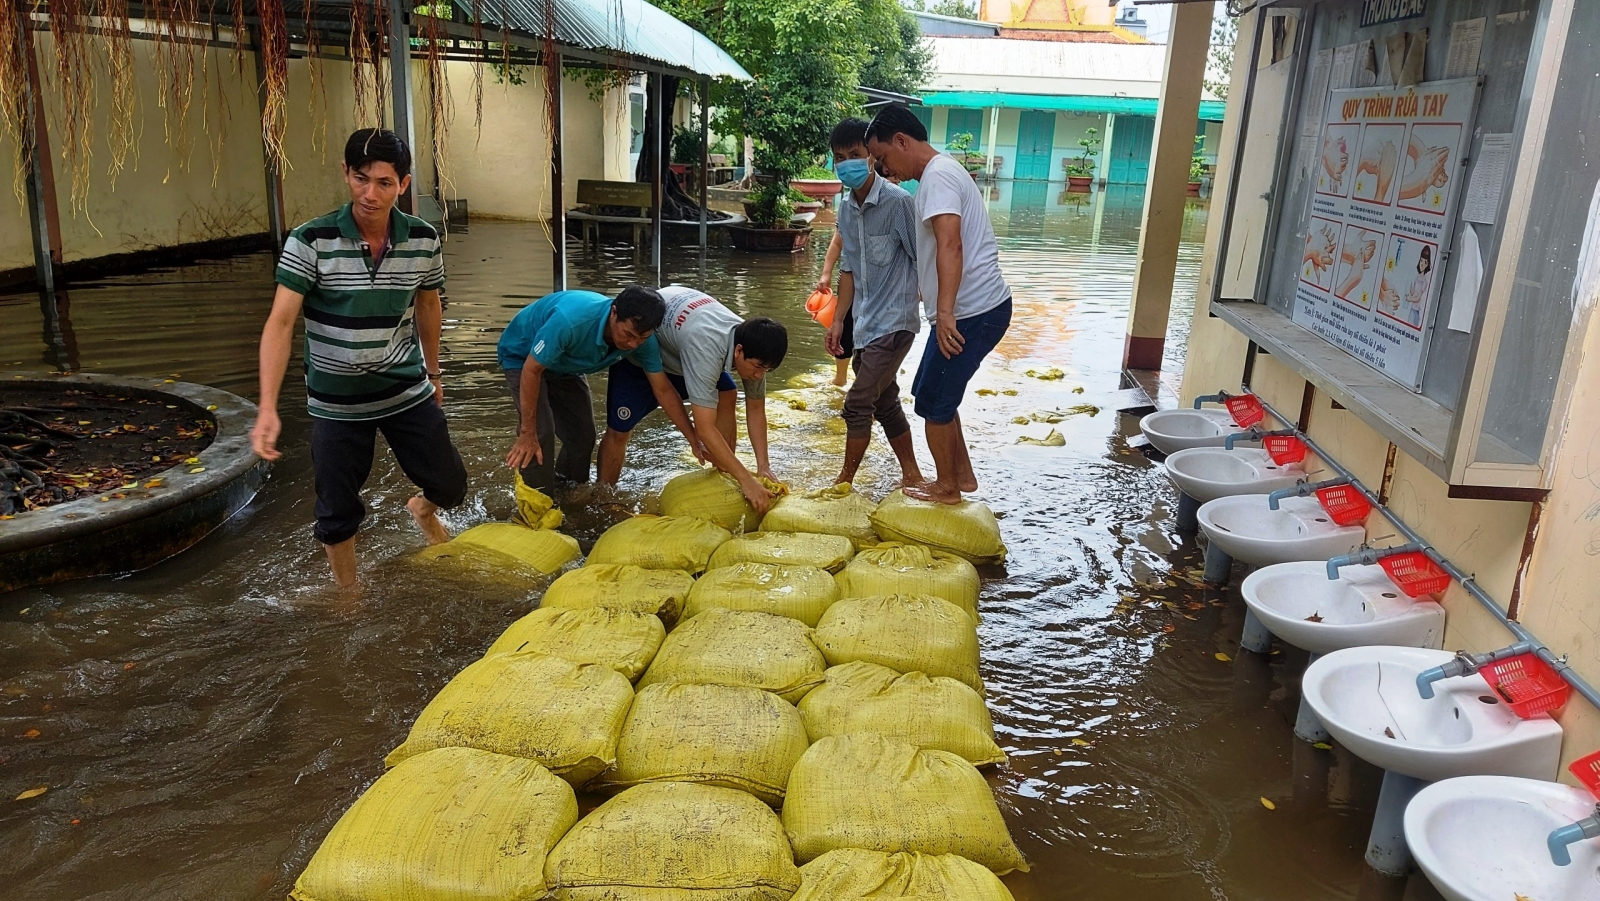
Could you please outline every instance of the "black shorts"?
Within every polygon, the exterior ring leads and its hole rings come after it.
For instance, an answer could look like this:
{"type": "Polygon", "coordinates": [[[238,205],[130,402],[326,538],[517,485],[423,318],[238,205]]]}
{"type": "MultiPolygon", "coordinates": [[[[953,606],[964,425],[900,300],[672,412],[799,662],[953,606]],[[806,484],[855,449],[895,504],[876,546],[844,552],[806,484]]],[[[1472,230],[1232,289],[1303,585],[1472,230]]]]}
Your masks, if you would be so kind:
{"type": "MultiPolygon", "coordinates": [[[[640,367],[626,360],[614,363],[609,372],[606,403],[608,428],[618,432],[629,433],[646,415],[660,407],[646,374],[640,367]]],[[[682,376],[666,373],[668,379],[681,397],[687,399],[686,383],[682,376]]],[[[736,390],[736,385],[728,372],[722,372],[716,386],[719,392],[736,390]]]]}
{"type": "Polygon", "coordinates": [[[311,444],[316,496],[314,536],[324,544],[338,544],[356,535],[367,511],[360,494],[373,466],[376,434],[381,430],[405,476],[421,489],[423,497],[443,509],[455,508],[464,501],[467,489],[467,474],[461,457],[452,445],[443,410],[430,398],[402,411],[379,419],[354,421],[313,418],[311,444]]]}

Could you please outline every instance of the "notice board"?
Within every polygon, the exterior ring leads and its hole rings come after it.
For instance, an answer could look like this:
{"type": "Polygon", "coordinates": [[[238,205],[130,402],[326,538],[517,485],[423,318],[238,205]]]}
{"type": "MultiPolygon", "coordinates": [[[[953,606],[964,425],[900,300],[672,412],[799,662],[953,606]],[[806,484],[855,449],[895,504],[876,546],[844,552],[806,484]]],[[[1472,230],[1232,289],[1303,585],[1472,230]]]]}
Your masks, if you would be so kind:
{"type": "Polygon", "coordinates": [[[1413,390],[1419,389],[1433,310],[1444,284],[1442,270],[1460,198],[1479,85],[1475,77],[1400,87],[1374,87],[1331,91],[1321,130],[1294,305],[1294,321],[1413,390]]]}

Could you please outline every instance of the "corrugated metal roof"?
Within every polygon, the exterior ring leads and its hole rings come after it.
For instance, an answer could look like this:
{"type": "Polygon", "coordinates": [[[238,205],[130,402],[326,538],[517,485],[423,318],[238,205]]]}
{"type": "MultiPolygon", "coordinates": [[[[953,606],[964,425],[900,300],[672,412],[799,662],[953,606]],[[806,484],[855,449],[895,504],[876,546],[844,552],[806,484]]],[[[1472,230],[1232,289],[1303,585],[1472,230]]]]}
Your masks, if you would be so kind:
{"type": "MultiPolygon", "coordinates": [[[[555,19],[554,38],[561,43],[602,53],[611,52],[626,54],[714,78],[751,80],[749,73],[715,42],[665,11],[642,0],[553,0],[555,19]]],[[[485,28],[504,28],[536,36],[545,34],[545,3],[540,0],[486,0],[480,7],[485,28]]]]}

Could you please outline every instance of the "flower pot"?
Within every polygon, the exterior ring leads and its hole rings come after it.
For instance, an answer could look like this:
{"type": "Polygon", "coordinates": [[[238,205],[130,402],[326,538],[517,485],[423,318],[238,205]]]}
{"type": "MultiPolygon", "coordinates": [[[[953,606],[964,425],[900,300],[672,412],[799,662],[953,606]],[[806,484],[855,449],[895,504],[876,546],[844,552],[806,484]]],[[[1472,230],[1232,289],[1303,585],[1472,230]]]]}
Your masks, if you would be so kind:
{"type": "Polygon", "coordinates": [[[1187,196],[1192,197],[1199,197],[1201,192],[1202,183],[1198,181],[1192,181],[1187,184],[1187,196]]]}
{"type": "Polygon", "coordinates": [[[796,202],[792,204],[793,209],[796,214],[808,212],[818,212],[823,209],[824,205],[823,201],[813,200],[812,201],[796,202]]]}
{"type": "Polygon", "coordinates": [[[812,229],[809,225],[803,228],[761,228],[743,224],[725,226],[734,247],[740,250],[759,252],[781,252],[794,253],[807,248],[812,229]]]}
{"type": "Polygon", "coordinates": [[[792,179],[789,184],[794,189],[816,201],[823,201],[835,196],[842,190],[842,182],[835,179],[792,179]]]}
{"type": "Polygon", "coordinates": [[[1086,192],[1090,190],[1093,180],[1093,176],[1068,176],[1068,190],[1074,192],[1086,192]]]}

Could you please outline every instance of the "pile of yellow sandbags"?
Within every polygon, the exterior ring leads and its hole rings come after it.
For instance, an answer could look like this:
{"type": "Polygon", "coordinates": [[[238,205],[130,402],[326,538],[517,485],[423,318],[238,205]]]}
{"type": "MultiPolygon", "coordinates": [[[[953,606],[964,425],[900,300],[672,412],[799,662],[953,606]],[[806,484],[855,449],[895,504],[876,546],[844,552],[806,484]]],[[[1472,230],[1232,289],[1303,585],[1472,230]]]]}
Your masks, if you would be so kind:
{"type": "Polygon", "coordinates": [[[1005,550],[972,507],[926,510],[893,496],[877,508],[845,487],[780,500],[757,533],[732,537],[752,524],[713,472],[673,480],[668,516],[633,516],[602,534],[585,564],[552,583],[540,607],[515,622],[430,702],[387,762],[393,767],[345,814],[295,886],[296,901],[439,901],[538,898],[575,901],[638,897],[747,901],[890,899],[1010,901],[996,874],[1027,867],[977,766],[1003,764],[978,676],[977,572],[968,560],[997,561],[1005,550]],[[579,821],[574,790],[615,795],[579,821]]]}

